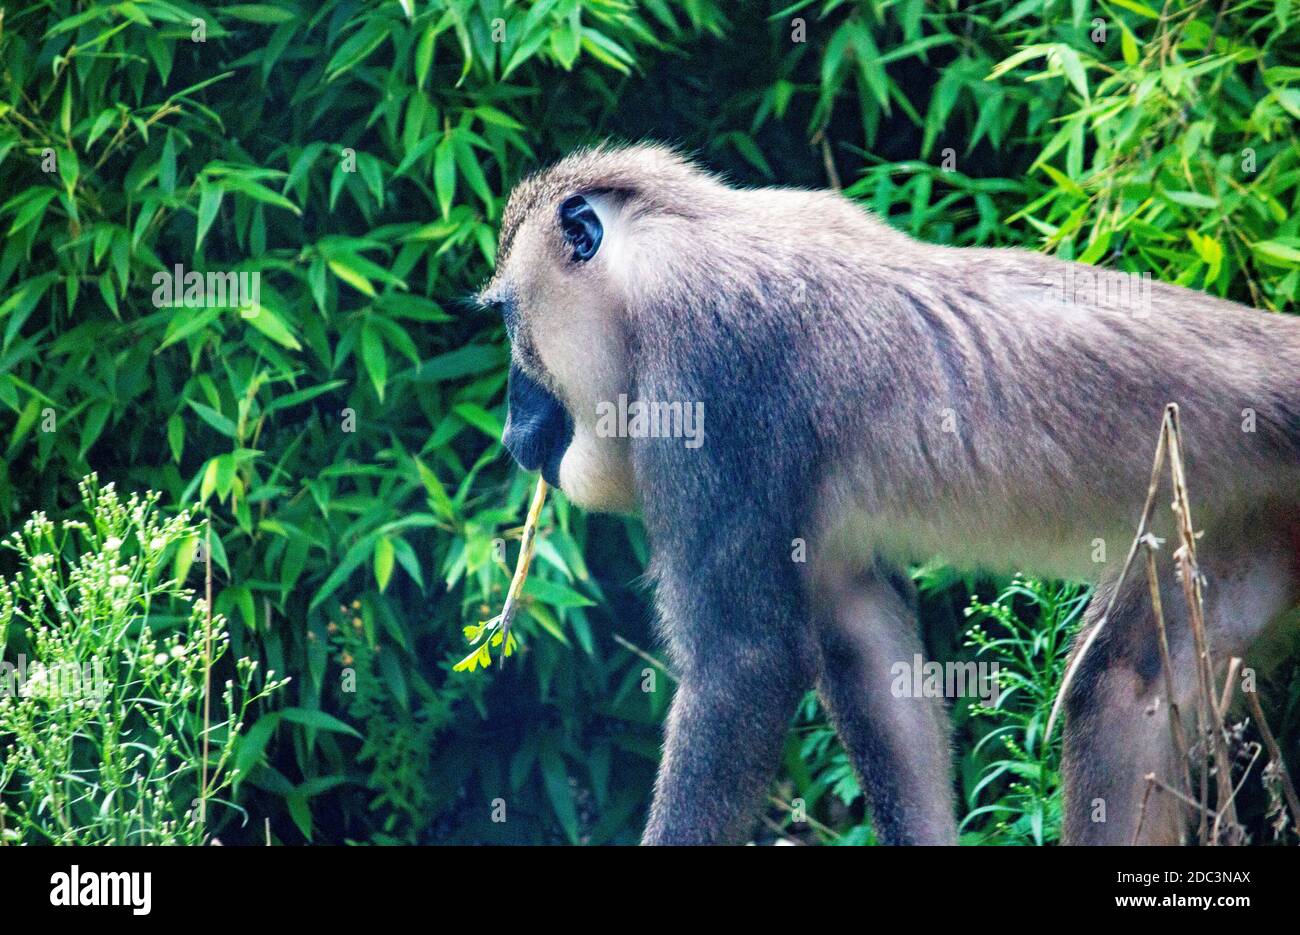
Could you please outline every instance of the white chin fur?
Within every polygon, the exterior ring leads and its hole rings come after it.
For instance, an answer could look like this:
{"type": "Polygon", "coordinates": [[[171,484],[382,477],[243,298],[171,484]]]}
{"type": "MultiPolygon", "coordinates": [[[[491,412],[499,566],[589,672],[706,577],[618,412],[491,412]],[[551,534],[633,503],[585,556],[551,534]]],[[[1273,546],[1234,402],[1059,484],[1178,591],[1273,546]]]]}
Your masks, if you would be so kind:
{"type": "Polygon", "coordinates": [[[626,439],[594,439],[579,429],[562,460],[559,472],[560,487],[570,501],[583,508],[599,512],[632,513],[636,508],[636,501],[628,457],[626,439]]]}

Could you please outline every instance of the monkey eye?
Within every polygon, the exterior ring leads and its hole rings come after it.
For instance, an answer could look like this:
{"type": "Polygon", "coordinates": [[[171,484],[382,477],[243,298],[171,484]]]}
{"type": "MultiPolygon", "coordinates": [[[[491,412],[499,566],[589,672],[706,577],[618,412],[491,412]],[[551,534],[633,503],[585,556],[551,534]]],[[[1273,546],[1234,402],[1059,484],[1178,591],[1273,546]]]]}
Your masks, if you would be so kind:
{"type": "Polygon", "coordinates": [[[580,195],[575,195],[568,198],[560,205],[559,214],[561,229],[566,241],[573,249],[573,260],[585,262],[595,255],[600,245],[603,234],[603,229],[598,216],[588,201],[580,195]]]}

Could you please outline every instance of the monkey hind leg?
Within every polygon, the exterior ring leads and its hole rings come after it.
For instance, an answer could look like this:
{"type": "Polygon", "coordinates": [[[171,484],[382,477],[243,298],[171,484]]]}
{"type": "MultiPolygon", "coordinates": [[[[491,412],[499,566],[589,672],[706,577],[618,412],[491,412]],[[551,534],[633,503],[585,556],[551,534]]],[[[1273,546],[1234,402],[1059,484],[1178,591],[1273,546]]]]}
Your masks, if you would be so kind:
{"type": "MultiPolygon", "coordinates": [[[[1189,777],[1198,799],[1199,781],[1177,749],[1194,743],[1197,688],[1194,648],[1183,591],[1166,562],[1161,562],[1161,602],[1168,640],[1171,671],[1166,679],[1146,577],[1141,568],[1132,570],[1100,635],[1089,649],[1068,691],[1062,766],[1064,794],[1063,841],[1068,844],[1177,844],[1185,841],[1198,812],[1164,786],[1187,794],[1189,777]],[[1176,736],[1167,685],[1171,685],[1181,739],[1176,736]]],[[[1243,656],[1272,623],[1294,606],[1300,591],[1300,580],[1285,533],[1261,519],[1253,529],[1207,530],[1199,562],[1203,573],[1207,640],[1216,671],[1216,691],[1220,690],[1229,658],[1243,656]]],[[[1112,594],[1113,586],[1100,587],[1089,609],[1084,633],[1096,626],[1112,594]]]]}
{"type": "Polygon", "coordinates": [[[921,653],[910,581],[881,569],[823,568],[815,584],[819,599],[818,633],[821,649],[819,692],[866,791],[877,836],[887,844],[956,844],[956,838],[947,722],[942,699],[904,696],[894,691],[898,663],[910,668],[921,653]]]}
{"type": "MultiPolygon", "coordinates": [[[[1137,656],[1130,641],[1155,626],[1152,614],[1140,603],[1146,599],[1145,583],[1129,583],[1099,638],[1092,644],[1068,692],[1062,760],[1063,814],[1062,843],[1070,845],[1180,844],[1191,819],[1186,807],[1169,793],[1148,791],[1147,776],[1154,776],[1186,794],[1186,773],[1176,754],[1160,658],[1149,653],[1158,646],[1140,643],[1137,656]]],[[[1192,699],[1191,657],[1183,647],[1173,665],[1182,737],[1190,736],[1191,712],[1185,707],[1192,699]]],[[[1100,589],[1093,599],[1085,631],[1096,625],[1109,594],[1100,589]]],[[[1161,597],[1177,599],[1169,587],[1161,597]]]]}

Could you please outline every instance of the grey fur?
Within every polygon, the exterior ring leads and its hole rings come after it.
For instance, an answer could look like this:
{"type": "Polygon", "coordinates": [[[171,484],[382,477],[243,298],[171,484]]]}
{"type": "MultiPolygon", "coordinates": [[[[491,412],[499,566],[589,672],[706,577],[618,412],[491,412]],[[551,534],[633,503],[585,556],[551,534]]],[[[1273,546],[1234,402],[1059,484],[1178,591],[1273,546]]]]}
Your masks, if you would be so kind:
{"type": "MultiPolygon", "coordinates": [[[[887,569],[936,554],[960,566],[1102,580],[1101,605],[1143,502],[1156,434],[1165,403],[1180,403],[1197,524],[1206,531],[1204,561],[1231,617],[1240,606],[1271,619],[1296,602],[1300,583],[1300,319],[1261,312],[1179,287],[1153,282],[1145,309],[1061,295],[1062,284],[1092,269],[1021,250],[940,247],[912,240],[833,192],[733,188],[664,148],[643,146],[576,153],[515,188],[503,217],[498,272],[482,297],[510,306],[515,364],[549,388],[578,421],[577,438],[559,473],[579,504],[640,512],[650,535],[660,626],[681,676],[646,839],[653,843],[742,841],[770,777],[790,715],[803,690],[817,682],[871,796],[877,830],[892,841],[951,841],[953,825],[934,816],[952,800],[941,711],[886,703],[876,680],[892,655],[910,652],[914,619],[887,569]],[[697,451],[665,439],[591,441],[582,414],[617,391],[638,399],[703,401],[708,433],[697,451]],[[613,203],[619,232],[589,264],[572,264],[554,222],[557,204],[576,192],[613,203]],[[790,560],[793,540],[808,543],[807,564],[790,560]],[[1109,563],[1092,561],[1098,538],[1108,543],[1109,563]],[[1243,410],[1254,411],[1255,432],[1243,432],[1243,410]]],[[[1138,601],[1131,601],[1067,704],[1067,839],[1124,841],[1133,829],[1084,822],[1089,801],[1113,797],[1112,815],[1131,816],[1134,775],[1163,754],[1136,701],[1163,689],[1138,601]],[[1151,743],[1151,757],[1125,757],[1138,736],[1151,743]],[[1127,714],[1099,717],[1100,698],[1127,714]]],[[[1244,651],[1269,621],[1258,618],[1223,639],[1244,651]]]]}

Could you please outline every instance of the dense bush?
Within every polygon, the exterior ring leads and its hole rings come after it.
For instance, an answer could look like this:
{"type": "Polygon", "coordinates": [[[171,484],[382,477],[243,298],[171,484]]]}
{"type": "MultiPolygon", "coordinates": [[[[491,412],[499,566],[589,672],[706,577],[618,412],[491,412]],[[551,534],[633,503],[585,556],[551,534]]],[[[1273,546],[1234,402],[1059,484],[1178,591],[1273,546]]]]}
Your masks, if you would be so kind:
{"type": "Polygon", "coordinates": [[[0,788],[10,793],[0,800],[0,832],[5,843],[106,844],[198,844],[207,840],[208,811],[230,806],[222,796],[237,778],[235,764],[250,707],[287,683],[272,673],[253,691],[256,662],[245,657],[234,662],[234,678],[213,686],[210,675],[230,644],[226,621],[182,585],[203,531],[184,512],[163,521],[158,515],[156,493],[133,494],[124,501],[111,484],[101,488],[93,475],[81,485],[85,514],[57,523],[38,513],[2,544],[18,554],[21,568],[11,581],[0,578],[0,626],[11,631],[27,652],[5,665],[0,695],[0,788]]]}
{"type": "MultiPolygon", "coordinates": [[[[1282,310],[1300,290],[1299,34],[1287,4],[1248,0],[1231,6],[1172,0],[1159,11],[1135,0],[844,3],[830,0],[759,9],[704,0],[331,1],[217,6],[142,0],[116,4],[54,0],[8,12],[0,23],[0,408],[6,451],[0,474],[0,520],[10,529],[36,508],[56,514],[78,501],[77,481],[91,469],[129,489],[158,488],[178,507],[198,503],[214,529],[215,609],[231,619],[233,651],[293,677],[283,702],[305,717],[266,706],[240,742],[238,800],[251,822],[230,811],[212,828],[226,840],[261,840],[265,818],[279,841],[627,841],[636,839],[653,771],[670,678],[654,658],[645,594],[635,582],[646,552],[637,524],[584,515],[553,498],[520,632],[524,652],[489,674],[450,671],[466,649],[460,630],[500,602],[529,485],[500,450],[506,351],[502,327],[465,298],[490,270],[503,197],[520,174],[584,141],[649,136],[678,143],[742,181],[839,186],[903,228],[934,242],[1022,244],[1164,278],[1282,310]],[[255,305],[164,304],[157,273],[259,273],[255,305]],[[508,821],[492,821],[494,799],[505,803],[508,821]]],[[[811,703],[790,743],[780,794],[809,803],[812,832],[828,840],[869,840],[855,782],[811,703]]],[[[1008,826],[1030,841],[1052,836],[1016,823],[1024,804],[996,767],[1005,752],[974,741],[999,723],[957,712],[962,793],[974,839],[1008,826]]],[[[959,623],[968,585],[929,568],[919,572],[935,656],[966,654],[959,623]]],[[[1052,783],[1038,783],[1033,814],[1051,817],[1052,783]]],[[[1034,720],[1020,711],[1000,726],[1015,731],[1034,720]]]]}

